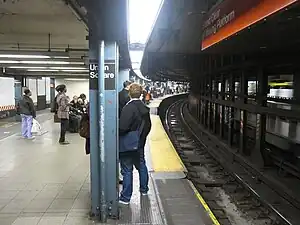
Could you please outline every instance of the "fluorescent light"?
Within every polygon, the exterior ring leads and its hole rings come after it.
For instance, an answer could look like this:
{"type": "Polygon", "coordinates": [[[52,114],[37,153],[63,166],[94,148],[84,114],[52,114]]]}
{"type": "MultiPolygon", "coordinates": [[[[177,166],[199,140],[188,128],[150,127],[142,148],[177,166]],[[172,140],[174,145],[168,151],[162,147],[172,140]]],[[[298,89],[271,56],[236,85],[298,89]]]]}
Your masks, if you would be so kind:
{"type": "Polygon", "coordinates": [[[85,81],[89,79],[79,78],[68,78],[64,80],[69,81],[85,81]]]}
{"type": "Polygon", "coordinates": [[[67,65],[71,64],[80,65],[84,65],[84,62],[76,62],[60,61],[53,61],[49,60],[45,61],[25,61],[21,60],[23,61],[11,60],[0,60],[0,64],[58,64],[56,65],[63,64],[67,65]]]}
{"type": "Polygon", "coordinates": [[[66,70],[65,69],[61,71],[66,72],[88,72],[89,70],[88,69],[84,69],[78,70],[74,69],[66,70]]]}
{"type": "Polygon", "coordinates": [[[20,61],[6,60],[0,60],[1,65],[2,64],[6,64],[4,63],[9,64],[16,64],[20,63],[20,61]]]}
{"type": "Polygon", "coordinates": [[[51,58],[50,56],[42,55],[26,55],[10,54],[0,54],[0,58],[51,58]]]}
{"type": "Polygon", "coordinates": [[[50,69],[66,70],[83,70],[87,68],[83,67],[50,67],[50,69]]]}
{"type": "Polygon", "coordinates": [[[52,58],[63,59],[67,59],[71,57],[67,56],[55,56],[52,58]]]}
{"type": "Polygon", "coordinates": [[[26,71],[35,72],[59,72],[59,70],[55,70],[41,69],[29,69],[26,71]]]}
{"type": "Polygon", "coordinates": [[[20,63],[29,64],[75,64],[82,65],[85,63],[81,62],[76,62],[60,61],[54,61],[48,60],[50,61],[20,61],[20,63]]]}
{"type": "Polygon", "coordinates": [[[11,66],[7,68],[16,69],[47,69],[47,67],[36,67],[32,66],[34,67],[26,66],[11,66]]]}

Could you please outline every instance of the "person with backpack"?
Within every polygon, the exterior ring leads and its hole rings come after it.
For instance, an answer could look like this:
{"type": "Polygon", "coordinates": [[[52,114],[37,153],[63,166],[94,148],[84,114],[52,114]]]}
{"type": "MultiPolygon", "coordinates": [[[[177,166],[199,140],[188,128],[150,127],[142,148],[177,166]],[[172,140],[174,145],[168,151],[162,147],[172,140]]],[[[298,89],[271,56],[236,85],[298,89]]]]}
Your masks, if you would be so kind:
{"type": "Polygon", "coordinates": [[[129,86],[129,94],[130,100],[124,107],[121,112],[119,123],[119,158],[121,166],[121,172],[123,176],[123,188],[121,192],[120,197],[119,203],[124,204],[129,204],[132,194],[133,188],[133,165],[138,170],[140,179],[140,191],[141,195],[147,195],[149,189],[148,184],[149,179],[148,170],[146,165],[144,149],[146,143],[146,139],[151,129],[150,110],[140,99],[143,91],[141,85],[134,83],[129,86]]]}
{"type": "Polygon", "coordinates": [[[58,91],[58,95],[56,96],[57,110],[57,115],[60,120],[61,126],[61,128],[59,142],[62,145],[68,145],[69,143],[69,142],[65,140],[65,135],[68,127],[69,121],[69,99],[66,95],[67,89],[65,85],[60,85],[55,89],[58,91]]]}
{"type": "Polygon", "coordinates": [[[25,89],[24,92],[24,94],[22,98],[19,102],[17,106],[17,113],[21,115],[22,121],[22,137],[26,139],[34,139],[34,137],[32,135],[32,130],[33,120],[36,116],[36,112],[33,101],[30,96],[32,95],[31,91],[29,89],[25,89]]]}

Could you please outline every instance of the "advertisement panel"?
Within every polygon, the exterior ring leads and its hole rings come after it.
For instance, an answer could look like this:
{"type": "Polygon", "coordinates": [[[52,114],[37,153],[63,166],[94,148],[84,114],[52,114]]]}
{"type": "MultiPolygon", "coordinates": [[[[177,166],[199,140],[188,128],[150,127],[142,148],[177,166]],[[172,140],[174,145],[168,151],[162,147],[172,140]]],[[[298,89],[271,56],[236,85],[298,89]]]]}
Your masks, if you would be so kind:
{"type": "Polygon", "coordinates": [[[203,50],[225,39],[238,32],[259,21],[284,8],[288,6],[293,3],[297,2],[299,0],[242,0],[244,1],[236,0],[225,0],[215,7],[209,12],[204,20],[203,28],[202,49],[203,50]]]}

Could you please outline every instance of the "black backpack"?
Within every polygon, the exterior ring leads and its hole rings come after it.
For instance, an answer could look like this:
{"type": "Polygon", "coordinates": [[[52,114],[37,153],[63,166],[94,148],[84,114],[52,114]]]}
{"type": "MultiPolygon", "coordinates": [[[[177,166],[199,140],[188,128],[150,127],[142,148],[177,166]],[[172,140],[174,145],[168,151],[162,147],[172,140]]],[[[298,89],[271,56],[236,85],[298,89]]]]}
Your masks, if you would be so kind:
{"type": "Polygon", "coordinates": [[[51,112],[53,113],[57,113],[58,108],[57,97],[57,95],[54,99],[54,100],[51,104],[51,112]]]}

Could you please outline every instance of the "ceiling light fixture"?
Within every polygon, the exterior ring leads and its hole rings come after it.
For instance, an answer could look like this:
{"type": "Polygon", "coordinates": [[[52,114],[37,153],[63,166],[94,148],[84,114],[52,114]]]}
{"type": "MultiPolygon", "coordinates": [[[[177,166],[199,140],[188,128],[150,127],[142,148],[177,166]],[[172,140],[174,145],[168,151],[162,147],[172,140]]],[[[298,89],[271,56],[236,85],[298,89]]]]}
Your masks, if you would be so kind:
{"type": "Polygon", "coordinates": [[[47,69],[47,67],[41,67],[27,66],[11,66],[7,68],[16,69],[47,69]]]}
{"type": "Polygon", "coordinates": [[[63,80],[67,81],[86,81],[89,79],[79,78],[67,78],[63,80]]]}
{"type": "Polygon", "coordinates": [[[73,61],[67,62],[69,61],[51,61],[53,60],[45,61],[34,61],[12,60],[0,60],[0,64],[47,64],[64,65],[68,65],[72,64],[77,65],[84,65],[84,62],[80,61],[76,62],[77,61],[71,62],[73,61]]]}
{"type": "Polygon", "coordinates": [[[82,67],[49,67],[50,69],[65,70],[85,70],[88,68],[82,67]]]}
{"type": "Polygon", "coordinates": [[[61,70],[64,72],[87,72],[90,70],[86,69],[78,70],[71,69],[69,70],[61,70]]]}
{"type": "Polygon", "coordinates": [[[20,61],[6,60],[0,60],[0,64],[16,64],[20,63],[20,61]]]}
{"type": "Polygon", "coordinates": [[[43,69],[29,69],[26,71],[33,72],[59,72],[59,70],[55,70],[43,69]]]}
{"type": "Polygon", "coordinates": [[[48,60],[50,61],[20,61],[20,63],[25,64],[71,64],[82,65],[85,63],[81,62],[75,62],[59,61],[54,61],[48,60]]]}
{"type": "Polygon", "coordinates": [[[51,58],[50,56],[42,55],[26,55],[10,54],[0,54],[0,58],[51,58]]]}

